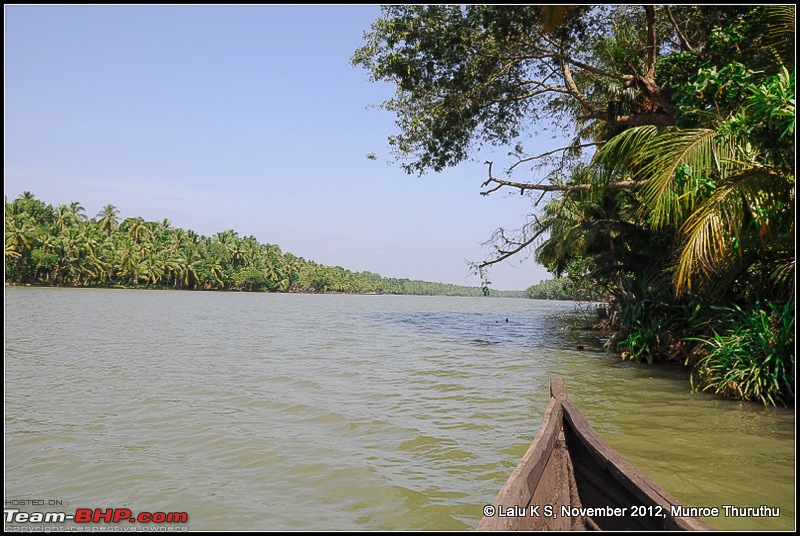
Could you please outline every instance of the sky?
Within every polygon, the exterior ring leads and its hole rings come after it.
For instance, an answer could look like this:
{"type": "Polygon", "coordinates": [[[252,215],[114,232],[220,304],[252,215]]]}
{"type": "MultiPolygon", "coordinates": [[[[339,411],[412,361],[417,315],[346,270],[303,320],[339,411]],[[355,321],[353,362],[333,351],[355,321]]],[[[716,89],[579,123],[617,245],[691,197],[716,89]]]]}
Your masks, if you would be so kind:
{"type": "MultiPolygon", "coordinates": [[[[369,72],[349,62],[381,9],[375,5],[150,6],[8,5],[4,6],[4,195],[11,201],[27,190],[53,207],[78,201],[92,218],[107,204],[115,205],[122,218],[169,219],[173,225],[208,236],[230,229],[314,262],[393,277],[474,286],[482,284],[468,264],[486,259],[491,251],[485,243],[497,228],[516,229],[532,211],[530,198],[511,192],[480,196],[480,185],[487,178],[486,154],[438,174],[407,175],[393,159],[387,139],[398,132],[393,114],[376,107],[394,94],[394,86],[369,81],[369,72]]],[[[521,290],[551,276],[528,255],[519,255],[489,269],[492,289],[521,290]]]]}

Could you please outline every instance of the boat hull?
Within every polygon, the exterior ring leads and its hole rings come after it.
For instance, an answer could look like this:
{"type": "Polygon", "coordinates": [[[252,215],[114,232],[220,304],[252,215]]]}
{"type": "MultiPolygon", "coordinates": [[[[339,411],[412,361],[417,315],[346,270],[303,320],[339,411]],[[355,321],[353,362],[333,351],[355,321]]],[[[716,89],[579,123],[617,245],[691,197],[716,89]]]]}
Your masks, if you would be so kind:
{"type": "Polygon", "coordinates": [[[630,530],[635,531],[714,530],[711,526],[698,518],[673,515],[673,507],[681,505],[678,501],[621,456],[594,431],[585,417],[569,398],[561,380],[556,377],[551,380],[551,399],[546,409],[540,431],[516,468],[491,505],[486,507],[478,530],[630,530]]]}

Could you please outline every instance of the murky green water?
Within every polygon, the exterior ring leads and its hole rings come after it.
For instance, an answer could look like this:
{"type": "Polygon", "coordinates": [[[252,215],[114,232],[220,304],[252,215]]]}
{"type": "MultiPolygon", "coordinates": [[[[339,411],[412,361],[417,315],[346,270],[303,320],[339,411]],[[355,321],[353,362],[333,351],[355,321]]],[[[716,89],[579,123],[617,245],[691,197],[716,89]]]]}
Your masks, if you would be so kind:
{"type": "Polygon", "coordinates": [[[574,304],[524,300],[426,297],[289,295],[26,288],[5,288],[5,501],[23,511],[73,511],[77,508],[128,508],[135,512],[188,512],[191,530],[457,530],[477,527],[484,504],[490,503],[537,432],[548,397],[548,378],[557,373],[598,432],[627,458],[688,506],[767,506],[780,508],[780,518],[707,518],[715,528],[737,530],[792,530],[795,525],[795,413],[730,402],[691,392],[681,371],[619,365],[599,349],[591,333],[562,330],[566,316],[574,316],[574,304]],[[17,506],[28,500],[63,503],[60,507],[17,506]]]}

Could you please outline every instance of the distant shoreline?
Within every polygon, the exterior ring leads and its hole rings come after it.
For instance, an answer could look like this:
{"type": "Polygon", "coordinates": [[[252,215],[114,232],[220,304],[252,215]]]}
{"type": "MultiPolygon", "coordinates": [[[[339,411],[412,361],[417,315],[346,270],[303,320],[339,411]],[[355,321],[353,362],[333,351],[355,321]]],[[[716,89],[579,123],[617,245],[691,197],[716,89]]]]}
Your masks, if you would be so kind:
{"type": "MultiPolygon", "coordinates": [[[[320,292],[257,290],[233,289],[207,288],[187,289],[167,287],[109,285],[61,285],[41,283],[27,283],[5,282],[6,287],[51,288],[82,289],[115,290],[177,291],[184,292],[210,292],[256,294],[287,294],[310,295],[349,295],[372,296],[435,296],[481,298],[510,298],[517,299],[524,298],[528,299],[524,291],[491,291],[488,296],[478,296],[465,294],[399,293],[365,292],[348,292],[326,291],[320,292]]],[[[555,301],[569,301],[567,300],[551,300],[555,301]]]]}

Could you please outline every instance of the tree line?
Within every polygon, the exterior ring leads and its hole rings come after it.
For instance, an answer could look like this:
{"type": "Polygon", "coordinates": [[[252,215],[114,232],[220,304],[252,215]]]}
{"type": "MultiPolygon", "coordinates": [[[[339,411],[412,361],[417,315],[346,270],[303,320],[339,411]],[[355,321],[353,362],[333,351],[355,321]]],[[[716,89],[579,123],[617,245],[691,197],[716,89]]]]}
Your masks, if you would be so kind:
{"type": "Polygon", "coordinates": [[[531,198],[532,213],[518,230],[497,229],[491,256],[473,265],[483,276],[497,263],[526,251],[564,281],[529,290],[531,294],[589,293],[609,301],[609,316],[601,327],[612,332],[608,345],[625,359],[650,362],[672,359],[691,367],[693,386],[735,398],[790,405],[794,402],[795,177],[795,5],[516,5],[392,5],[373,23],[351,61],[369,71],[370,79],[395,85],[396,93],[381,106],[395,114],[398,132],[388,142],[402,167],[411,174],[435,172],[480,156],[480,147],[501,147],[510,155],[502,170],[488,160],[480,194],[513,191],[531,198]],[[538,150],[539,139],[564,138],[561,148],[538,150]]]}
{"type": "MultiPolygon", "coordinates": [[[[114,205],[106,205],[95,217],[89,218],[79,201],[55,207],[38,199],[31,192],[24,192],[12,201],[5,199],[5,281],[9,283],[88,287],[92,286],[167,289],[285,292],[484,296],[486,292],[484,288],[397,278],[385,278],[373,272],[354,272],[339,266],[328,266],[282,251],[278,245],[261,243],[253,236],[240,237],[236,231],[226,230],[209,237],[173,226],[169,220],[147,221],[140,217],[122,218],[114,205]]],[[[522,293],[492,291],[493,296],[518,296],[522,293]]]]}

